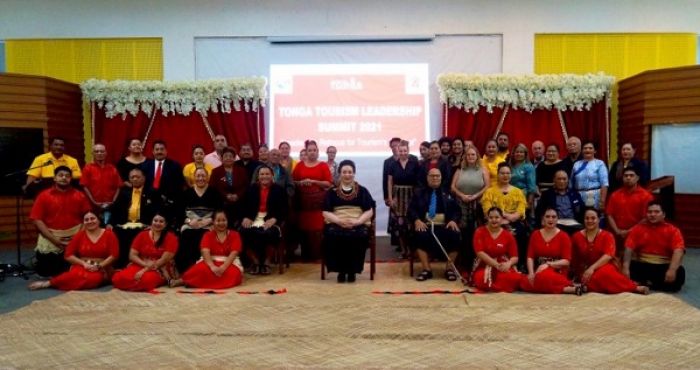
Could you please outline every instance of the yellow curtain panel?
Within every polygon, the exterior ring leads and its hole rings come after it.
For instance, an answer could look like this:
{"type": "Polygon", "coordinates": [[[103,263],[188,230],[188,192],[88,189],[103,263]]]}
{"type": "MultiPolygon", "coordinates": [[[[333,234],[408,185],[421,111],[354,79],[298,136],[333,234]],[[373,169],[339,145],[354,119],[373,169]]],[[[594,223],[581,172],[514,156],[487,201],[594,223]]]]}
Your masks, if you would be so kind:
{"type": "MultiPolygon", "coordinates": [[[[92,78],[111,80],[119,79],[128,80],[163,80],[162,38],[111,38],[109,39],[49,39],[5,40],[6,72],[45,76],[76,83],[92,78]]],[[[91,140],[89,107],[85,106],[84,111],[85,152],[87,161],[91,159],[91,140]]]]}
{"type": "MultiPolygon", "coordinates": [[[[693,33],[598,33],[594,34],[535,34],[535,74],[566,73],[593,73],[601,71],[614,76],[619,80],[647,70],[673,67],[696,64],[697,35],[693,33]]],[[[617,157],[617,101],[615,88],[613,94],[611,145],[611,160],[617,157]]]]}

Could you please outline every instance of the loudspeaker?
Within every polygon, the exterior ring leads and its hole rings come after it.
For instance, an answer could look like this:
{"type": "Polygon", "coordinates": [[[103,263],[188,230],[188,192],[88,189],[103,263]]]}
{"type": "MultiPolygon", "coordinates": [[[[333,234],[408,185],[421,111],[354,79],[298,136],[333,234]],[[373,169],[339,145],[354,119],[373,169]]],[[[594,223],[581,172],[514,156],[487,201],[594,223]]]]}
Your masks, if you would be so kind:
{"type": "MultiPolygon", "coordinates": [[[[43,129],[37,128],[16,128],[0,127],[0,157],[2,160],[2,165],[0,168],[0,174],[6,174],[24,169],[29,167],[36,156],[44,152],[44,144],[43,129]]],[[[0,195],[18,195],[21,191],[21,186],[26,180],[26,175],[18,175],[13,177],[0,179],[0,195]]]]}

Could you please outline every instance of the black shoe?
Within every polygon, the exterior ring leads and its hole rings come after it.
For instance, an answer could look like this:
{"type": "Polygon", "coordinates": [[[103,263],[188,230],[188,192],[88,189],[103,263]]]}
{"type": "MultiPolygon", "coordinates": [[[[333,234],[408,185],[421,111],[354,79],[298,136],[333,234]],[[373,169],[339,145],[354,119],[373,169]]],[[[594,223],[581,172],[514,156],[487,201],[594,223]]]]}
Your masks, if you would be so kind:
{"type": "Polygon", "coordinates": [[[432,271],[428,270],[423,270],[416,278],[417,281],[424,281],[430,279],[434,278],[433,277],[432,271]]]}
{"type": "Polygon", "coordinates": [[[346,282],[346,274],[344,273],[338,273],[337,280],[338,283],[342,283],[346,282]]]}
{"type": "Polygon", "coordinates": [[[445,272],[445,276],[446,280],[451,281],[456,281],[457,279],[457,275],[452,270],[448,270],[445,272]]]}
{"type": "Polygon", "coordinates": [[[353,273],[348,273],[347,278],[347,282],[352,283],[354,283],[356,280],[356,275],[353,273]]]}

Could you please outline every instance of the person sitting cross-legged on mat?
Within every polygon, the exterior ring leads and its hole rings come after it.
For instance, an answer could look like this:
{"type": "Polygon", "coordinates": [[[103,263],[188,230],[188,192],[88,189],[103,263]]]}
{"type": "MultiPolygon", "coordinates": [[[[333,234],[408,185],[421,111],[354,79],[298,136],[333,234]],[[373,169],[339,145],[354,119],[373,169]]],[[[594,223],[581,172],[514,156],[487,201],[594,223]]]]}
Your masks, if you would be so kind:
{"type": "Polygon", "coordinates": [[[515,238],[510,232],[503,227],[504,212],[499,207],[492,207],[486,211],[487,224],[478,228],[475,232],[473,243],[475,252],[477,257],[472,278],[473,286],[483,291],[500,292],[512,292],[518,289],[522,276],[515,267],[518,262],[518,250],[515,238]]]}
{"type": "MultiPolygon", "coordinates": [[[[442,181],[442,175],[439,169],[433,168],[427,172],[427,182],[428,186],[415,193],[409,206],[407,217],[413,226],[416,238],[417,252],[423,271],[416,277],[416,281],[424,281],[433,277],[428,256],[442,255],[441,248],[431,231],[434,225],[434,233],[448,254],[450,259],[454,261],[458,254],[457,249],[460,239],[460,232],[458,224],[461,217],[461,211],[455,200],[441,187],[442,181]]],[[[455,281],[457,277],[453,270],[446,267],[445,278],[450,281],[455,281]]]]}
{"type": "Polygon", "coordinates": [[[204,234],[200,243],[202,258],[182,275],[182,282],[189,287],[208,289],[227,289],[242,284],[243,267],[239,258],[242,247],[241,237],[237,231],[228,229],[228,221],[225,211],[219,210],[214,213],[213,229],[204,234]]]}
{"type": "Polygon", "coordinates": [[[162,214],[157,212],[153,217],[150,228],[139,233],[133,241],[129,254],[130,264],[124,269],[114,274],[112,281],[114,287],[121,290],[130,291],[151,291],[174,280],[178,277],[174,262],[174,257],[178,248],[178,238],[171,232],[166,230],[167,218],[162,214]]]}

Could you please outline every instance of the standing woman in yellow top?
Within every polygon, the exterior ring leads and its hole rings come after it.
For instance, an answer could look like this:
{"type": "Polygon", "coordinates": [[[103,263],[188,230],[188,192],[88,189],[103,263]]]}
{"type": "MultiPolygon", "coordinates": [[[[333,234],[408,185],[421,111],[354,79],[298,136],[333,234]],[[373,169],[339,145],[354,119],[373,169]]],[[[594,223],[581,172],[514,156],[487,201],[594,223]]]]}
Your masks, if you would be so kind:
{"type": "Polygon", "coordinates": [[[213,169],[213,166],[203,161],[206,155],[203,146],[199,144],[194,144],[192,151],[193,162],[186,165],[183,169],[183,175],[186,181],[188,187],[193,187],[195,182],[194,174],[197,168],[201,168],[205,169],[209,177],[213,169]]]}
{"type": "Polygon", "coordinates": [[[500,156],[498,150],[498,146],[496,140],[489,140],[486,145],[484,155],[482,159],[482,163],[487,170],[490,176],[490,180],[491,184],[495,184],[497,182],[498,172],[498,168],[499,164],[505,162],[505,157],[500,156]]]}
{"type": "Polygon", "coordinates": [[[26,193],[29,189],[33,194],[37,194],[42,190],[51,187],[53,184],[54,172],[57,167],[64,166],[68,167],[72,172],[71,176],[72,180],[79,180],[81,176],[81,169],[76,159],[64,153],[65,149],[65,140],[61,137],[54,137],[49,140],[49,152],[39,155],[34,159],[27,172],[27,179],[23,189],[26,193]]]}
{"type": "Polygon", "coordinates": [[[503,225],[513,233],[516,239],[518,246],[519,260],[519,266],[524,269],[524,263],[527,259],[527,248],[529,236],[529,231],[525,222],[525,214],[527,203],[525,196],[522,190],[510,184],[512,170],[510,166],[506,161],[498,165],[498,175],[495,184],[485,191],[482,197],[482,207],[485,213],[493,207],[499,207],[503,212],[503,225]]]}

